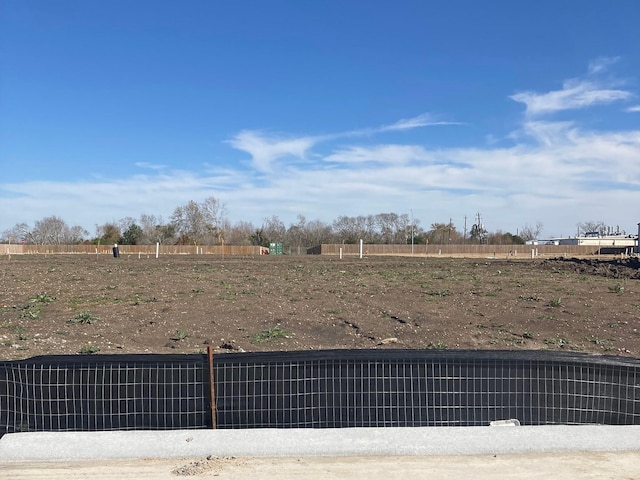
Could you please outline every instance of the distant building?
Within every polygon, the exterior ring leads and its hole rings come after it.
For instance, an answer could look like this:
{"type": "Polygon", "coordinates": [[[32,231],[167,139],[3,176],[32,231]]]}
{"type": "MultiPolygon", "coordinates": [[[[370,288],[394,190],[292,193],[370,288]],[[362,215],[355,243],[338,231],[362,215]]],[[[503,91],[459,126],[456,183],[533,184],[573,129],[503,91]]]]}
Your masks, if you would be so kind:
{"type": "Polygon", "coordinates": [[[638,235],[616,234],[601,234],[598,232],[588,232],[582,236],[562,238],[540,239],[527,241],[527,245],[560,245],[583,246],[595,246],[600,248],[603,253],[629,253],[638,252],[638,235]]]}
{"type": "Polygon", "coordinates": [[[615,235],[601,235],[597,232],[589,232],[583,236],[581,236],[570,238],[562,238],[554,239],[558,245],[581,245],[590,246],[613,247],[636,247],[638,243],[638,235],[625,235],[621,234],[615,235]]]}

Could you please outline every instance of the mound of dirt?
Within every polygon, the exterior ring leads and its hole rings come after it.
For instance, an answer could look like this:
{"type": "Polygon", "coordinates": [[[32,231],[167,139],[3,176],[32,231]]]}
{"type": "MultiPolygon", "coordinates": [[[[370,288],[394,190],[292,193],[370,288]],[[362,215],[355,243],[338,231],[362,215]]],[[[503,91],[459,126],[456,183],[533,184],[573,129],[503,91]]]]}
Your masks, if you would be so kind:
{"type": "Polygon", "coordinates": [[[628,257],[628,258],[609,260],[605,260],[582,258],[566,258],[545,260],[542,265],[544,268],[568,270],[581,274],[600,275],[608,278],[623,279],[640,279],[640,257],[628,257]]]}

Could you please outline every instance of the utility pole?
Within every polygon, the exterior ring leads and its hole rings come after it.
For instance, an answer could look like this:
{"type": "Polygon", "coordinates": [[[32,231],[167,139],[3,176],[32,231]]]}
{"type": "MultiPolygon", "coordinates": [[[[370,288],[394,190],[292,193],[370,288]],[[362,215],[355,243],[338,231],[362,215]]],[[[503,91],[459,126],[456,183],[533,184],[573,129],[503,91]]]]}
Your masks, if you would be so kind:
{"type": "Polygon", "coordinates": [[[463,244],[466,244],[466,240],[467,226],[467,217],[465,214],[464,219],[464,227],[463,240],[463,244]]]}

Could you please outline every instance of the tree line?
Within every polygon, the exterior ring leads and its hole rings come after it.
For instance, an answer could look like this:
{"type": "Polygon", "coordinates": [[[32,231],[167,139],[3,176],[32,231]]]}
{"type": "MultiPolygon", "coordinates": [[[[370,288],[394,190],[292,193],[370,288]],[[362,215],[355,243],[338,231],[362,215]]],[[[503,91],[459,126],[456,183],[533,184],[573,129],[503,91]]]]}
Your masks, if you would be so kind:
{"type": "MultiPolygon", "coordinates": [[[[498,230],[489,233],[479,222],[461,231],[450,219],[447,223],[432,222],[429,228],[421,228],[420,221],[407,214],[383,213],[351,217],[339,216],[331,224],[318,220],[308,220],[302,215],[297,215],[297,221],[287,226],[275,215],[265,219],[259,227],[250,222],[242,221],[232,224],[227,217],[225,207],[216,197],[210,197],[201,202],[190,201],[175,208],[167,222],[160,216],[144,213],[137,219],[126,217],[116,222],[108,222],[97,226],[93,236],[81,226],[70,226],[59,216],[49,216],[37,221],[31,226],[22,222],[3,232],[2,243],[18,243],[52,245],[89,243],[94,244],[121,244],[125,245],[148,244],[214,245],[257,245],[268,246],[272,242],[279,242],[292,247],[308,247],[326,243],[358,243],[361,239],[368,244],[448,244],[477,243],[515,245],[539,238],[543,226],[541,222],[531,225],[526,224],[515,233],[498,230]]],[[[578,225],[579,233],[585,233],[604,226],[604,222],[584,222],[578,225]]]]}

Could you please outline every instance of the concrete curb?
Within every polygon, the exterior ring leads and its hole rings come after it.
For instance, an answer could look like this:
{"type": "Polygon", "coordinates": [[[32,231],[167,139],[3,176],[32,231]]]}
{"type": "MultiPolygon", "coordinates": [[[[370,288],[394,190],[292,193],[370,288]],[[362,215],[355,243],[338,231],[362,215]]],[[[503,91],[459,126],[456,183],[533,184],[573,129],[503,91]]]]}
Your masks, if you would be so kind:
{"type": "Polygon", "coordinates": [[[502,427],[365,428],[321,429],[184,430],[166,431],[54,432],[34,432],[9,434],[0,439],[0,461],[57,461],[150,458],[171,458],[212,455],[217,456],[272,457],[299,456],[382,456],[405,455],[463,455],[532,453],[640,451],[640,426],[599,426],[593,425],[559,426],[502,427]]]}

